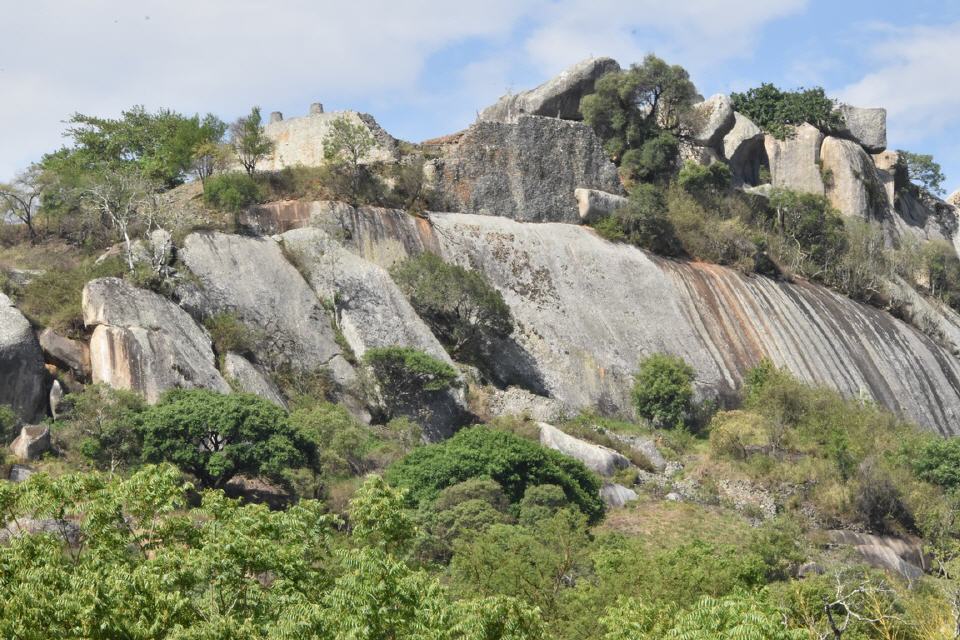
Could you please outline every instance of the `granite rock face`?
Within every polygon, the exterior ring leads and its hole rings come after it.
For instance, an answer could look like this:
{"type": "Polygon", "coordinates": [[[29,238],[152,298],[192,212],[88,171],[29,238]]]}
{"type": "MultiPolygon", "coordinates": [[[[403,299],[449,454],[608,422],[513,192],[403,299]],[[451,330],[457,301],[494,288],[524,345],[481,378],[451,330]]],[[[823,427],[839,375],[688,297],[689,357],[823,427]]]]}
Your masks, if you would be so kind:
{"type": "Polygon", "coordinates": [[[499,365],[503,378],[573,408],[597,407],[607,413],[629,414],[632,377],[641,358],[660,351],[683,357],[697,372],[695,387],[700,395],[729,396],[739,387],[746,371],[765,357],[807,382],[829,386],[849,396],[866,396],[928,428],[946,434],[957,434],[960,411],[960,364],[952,354],[921,332],[881,311],[859,304],[816,285],[782,283],[713,265],[676,262],[653,257],[634,247],[606,242],[586,227],[561,224],[527,224],[496,217],[432,213],[428,226],[401,212],[359,209],[344,221],[350,231],[344,244],[367,259],[387,266],[404,255],[429,249],[453,263],[481,271],[503,295],[515,318],[517,350],[503,352],[499,365]]]}
{"type": "Polygon", "coordinates": [[[273,239],[248,237],[218,233],[193,233],[186,238],[178,255],[200,283],[194,287],[184,287],[180,294],[184,306],[201,318],[228,312],[262,337],[253,348],[258,361],[270,367],[290,366],[295,371],[310,372],[328,366],[337,384],[352,385],[356,374],[337,345],[330,318],[320,299],[298,271],[285,257],[280,244],[273,239]]]}
{"type": "Polygon", "coordinates": [[[694,141],[703,146],[721,148],[723,144],[723,139],[735,125],[735,115],[732,103],[729,97],[724,94],[716,94],[704,101],[695,105],[694,108],[703,120],[702,124],[693,135],[694,141]]]}
{"type": "Polygon", "coordinates": [[[759,184],[759,173],[765,157],[764,140],[764,135],[761,129],[748,118],[739,113],[735,113],[733,125],[729,132],[725,134],[722,140],[722,148],[724,157],[730,166],[734,182],[737,186],[743,184],[754,185],[759,184]]]}
{"type": "Polygon", "coordinates": [[[258,368],[243,356],[233,352],[228,352],[223,359],[223,375],[237,386],[240,390],[257,395],[281,407],[287,407],[285,399],[272,381],[258,368]]]}
{"type": "Polygon", "coordinates": [[[580,101],[583,96],[593,92],[595,81],[608,72],[620,70],[620,66],[615,60],[605,57],[594,57],[582,61],[570,67],[557,76],[533,89],[516,94],[503,96],[494,104],[482,110],[479,116],[481,121],[508,122],[525,114],[572,120],[581,120],[580,101]]]}
{"type": "Polygon", "coordinates": [[[842,104],[837,106],[837,111],[841,114],[844,120],[844,127],[837,131],[836,135],[852,140],[861,146],[870,153],[878,153],[884,151],[887,145],[886,124],[886,108],[863,108],[842,104]]]}
{"type": "Polygon", "coordinates": [[[592,189],[575,188],[574,195],[577,201],[580,220],[585,223],[590,223],[607,216],[628,203],[628,199],[623,196],[592,189]]]}
{"type": "Polygon", "coordinates": [[[31,421],[43,412],[47,392],[46,373],[40,347],[28,321],[7,296],[0,292],[0,405],[9,405],[22,421],[31,421]]]}
{"type": "Polygon", "coordinates": [[[138,391],[150,402],[156,402],[163,392],[175,388],[202,388],[229,393],[229,387],[215,367],[215,360],[209,335],[182,309],[169,300],[152,292],[140,289],[119,278],[102,278],[88,282],[83,291],[82,300],[84,322],[87,327],[95,327],[90,342],[90,353],[93,382],[103,382],[115,388],[138,391]]]}
{"type": "Polygon", "coordinates": [[[872,158],[855,142],[834,137],[826,137],[821,146],[820,157],[826,195],[833,207],[840,211],[843,216],[867,220],[884,218],[887,209],[891,206],[883,183],[878,175],[872,158]]]}
{"type": "Polygon", "coordinates": [[[817,128],[808,123],[794,128],[794,135],[783,140],[778,139],[771,135],[765,135],[764,144],[769,164],[773,186],[818,195],[824,195],[824,186],[819,167],[821,146],[824,136],[817,128]]]}
{"type": "Polygon", "coordinates": [[[47,359],[60,368],[70,371],[79,379],[88,380],[91,374],[90,366],[90,355],[88,345],[83,342],[67,338],[58,334],[49,328],[45,328],[38,336],[40,346],[47,359]]]}
{"type": "Polygon", "coordinates": [[[579,223],[578,205],[573,195],[576,188],[596,189],[616,194],[623,194],[616,166],[609,160],[593,130],[587,124],[538,116],[522,115],[513,122],[478,122],[443,147],[442,157],[436,172],[436,189],[446,208],[452,211],[505,217],[526,221],[547,221],[579,223]]]}

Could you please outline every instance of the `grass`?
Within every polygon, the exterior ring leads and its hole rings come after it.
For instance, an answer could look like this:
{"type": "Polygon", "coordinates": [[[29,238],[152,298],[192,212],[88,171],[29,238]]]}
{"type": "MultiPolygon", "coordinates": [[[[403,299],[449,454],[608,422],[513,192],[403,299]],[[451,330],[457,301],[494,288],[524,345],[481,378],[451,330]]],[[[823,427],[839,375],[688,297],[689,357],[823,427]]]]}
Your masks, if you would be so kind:
{"type": "Polygon", "coordinates": [[[652,548],[662,546],[661,542],[681,535],[686,539],[698,539],[708,540],[712,543],[740,546],[750,539],[751,527],[743,518],[730,510],[717,506],[707,506],[684,502],[677,502],[640,498],[628,508],[609,511],[603,522],[594,529],[599,533],[614,533],[644,539],[652,548]]]}

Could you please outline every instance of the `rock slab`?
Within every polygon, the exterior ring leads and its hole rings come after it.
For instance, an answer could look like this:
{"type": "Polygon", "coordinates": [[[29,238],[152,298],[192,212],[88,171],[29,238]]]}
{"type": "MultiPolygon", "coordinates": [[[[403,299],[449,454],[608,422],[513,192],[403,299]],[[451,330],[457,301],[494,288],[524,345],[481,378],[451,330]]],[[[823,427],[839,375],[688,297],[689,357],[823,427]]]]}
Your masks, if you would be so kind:
{"type": "Polygon", "coordinates": [[[820,169],[820,151],[824,136],[817,128],[805,122],[802,126],[794,127],[793,135],[782,140],[769,134],[765,135],[764,144],[769,164],[773,186],[816,195],[824,195],[824,186],[820,169]]]}
{"type": "Polygon", "coordinates": [[[9,405],[22,421],[31,421],[42,414],[47,393],[46,382],[46,374],[40,347],[29,322],[6,295],[0,292],[0,405],[9,405]]]}

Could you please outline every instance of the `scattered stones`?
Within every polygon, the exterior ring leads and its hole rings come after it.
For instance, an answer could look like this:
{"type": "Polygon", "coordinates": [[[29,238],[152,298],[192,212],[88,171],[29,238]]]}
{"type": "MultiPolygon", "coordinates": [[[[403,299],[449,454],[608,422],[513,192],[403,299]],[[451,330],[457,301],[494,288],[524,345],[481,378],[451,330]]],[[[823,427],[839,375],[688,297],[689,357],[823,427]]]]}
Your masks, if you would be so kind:
{"type": "Polygon", "coordinates": [[[581,120],[580,103],[583,96],[593,92],[596,80],[608,72],[621,70],[619,65],[614,59],[603,57],[594,57],[582,61],[565,70],[560,74],[534,89],[517,94],[503,96],[494,104],[484,109],[479,115],[480,121],[509,122],[525,114],[572,120],[581,120]]]}
{"type": "Polygon", "coordinates": [[[10,446],[11,451],[18,459],[29,461],[37,458],[50,449],[51,443],[49,427],[46,425],[27,425],[22,427],[19,435],[10,446]]]}

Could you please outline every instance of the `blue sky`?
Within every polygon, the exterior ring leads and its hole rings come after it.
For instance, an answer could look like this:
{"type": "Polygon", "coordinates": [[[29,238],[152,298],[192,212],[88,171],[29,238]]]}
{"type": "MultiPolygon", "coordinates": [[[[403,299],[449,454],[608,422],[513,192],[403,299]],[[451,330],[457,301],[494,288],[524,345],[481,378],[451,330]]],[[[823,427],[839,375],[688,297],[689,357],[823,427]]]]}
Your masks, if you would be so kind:
{"type": "Polygon", "coordinates": [[[832,95],[859,105],[888,107],[889,146],[933,154],[945,169],[948,192],[960,186],[960,4],[948,1],[738,0],[486,0],[482,3],[426,0],[353,0],[349,3],[311,0],[34,0],[4,7],[5,35],[0,41],[0,123],[0,180],[61,143],[62,121],[74,111],[111,116],[134,104],[173,108],[186,113],[212,111],[229,120],[255,104],[293,116],[304,114],[310,102],[322,101],[328,109],[353,108],[370,112],[394,135],[415,141],[457,131],[473,121],[477,112],[506,91],[530,88],[587,55],[610,55],[627,65],[650,51],[687,68],[703,95],[741,90],[767,80],[786,88],[821,85],[832,95]]]}

